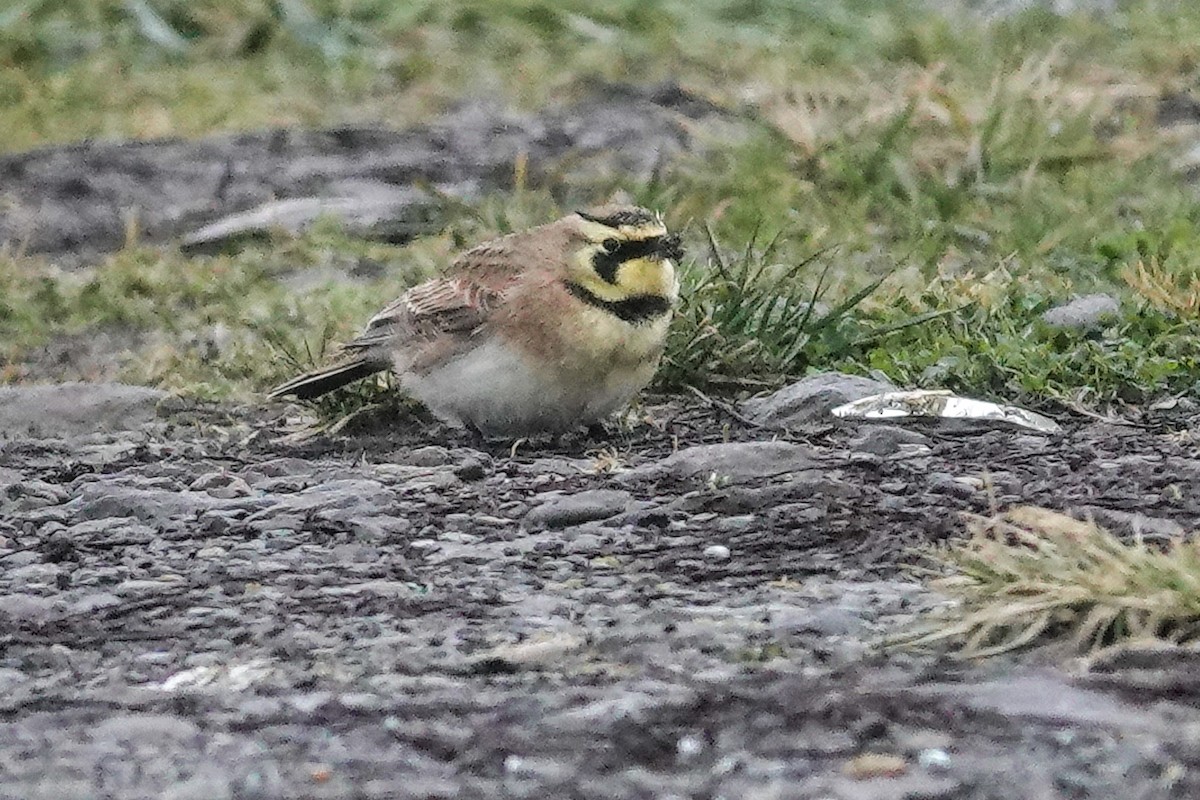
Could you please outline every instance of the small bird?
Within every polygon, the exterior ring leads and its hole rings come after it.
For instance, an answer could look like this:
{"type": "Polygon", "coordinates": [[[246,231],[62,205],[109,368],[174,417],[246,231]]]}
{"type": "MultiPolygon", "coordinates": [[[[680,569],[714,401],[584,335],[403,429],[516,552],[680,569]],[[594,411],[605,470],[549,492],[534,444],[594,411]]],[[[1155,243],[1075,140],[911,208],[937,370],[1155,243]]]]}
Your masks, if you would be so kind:
{"type": "Polygon", "coordinates": [[[679,235],[669,234],[659,215],[637,206],[614,206],[572,213],[554,222],[483,243],[461,254],[444,274],[412,288],[373,317],[359,336],[343,345],[339,363],[298,376],[273,389],[269,396],[310,399],[383,370],[393,369],[401,387],[443,421],[494,436],[523,436],[596,424],[625,406],[652,379],[661,358],[679,289],[676,265],[683,256],[679,235]]]}

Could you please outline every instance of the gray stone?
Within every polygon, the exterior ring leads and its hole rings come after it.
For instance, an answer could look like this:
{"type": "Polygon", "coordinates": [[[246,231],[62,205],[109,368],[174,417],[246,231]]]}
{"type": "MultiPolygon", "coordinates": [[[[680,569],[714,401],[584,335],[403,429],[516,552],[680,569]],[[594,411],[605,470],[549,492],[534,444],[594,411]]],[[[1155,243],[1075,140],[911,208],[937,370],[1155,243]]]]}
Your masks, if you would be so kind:
{"type": "Polygon", "coordinates": [[[1058,674],[1030,672],[979,682],[928,685],[911,689],[915,695],[950,698],[977,712],[999,714],[1011,718],[1033,720],[1063,725],[1086,725],[1119,729],[1161,727],[1161,719],[1148,709],[1096,691],[1075,687],[1058,674]]]}
{"type": "Polygon", "coordinates": [[[641,466],[620,475],[617,480],[628,482],[666,478],[713,480],[719,484],[779,476],[811,469],[820,465],[820,460],[812,447],[785,442],[765,442],[725,443],[692,446],[679,451],[661,461],[641,466]]]}
{"type": "Polygon", "coordinates": [[[962,780],[951,777],[914,772],[909,774],[894,776],[853,779],[840,776],[832,781],[827,794],[817,795],[842,800],[950,800],[962,796],[962,780]]]}
{"type": "Polygon", "coordinates": [[[162,800],[228,800],[233,797],[231,778],[221,769],[217,767],[208,767],[199,773],[165,788],[161,796],[162,800]]]}
{"type": "Polygon", "coordinates": [[[216,252],[228,246],[263,237],[280,230],[293,234],[302,232],[322,217],[336,218],[354,235],[393,240],[402,240],[430,230],[429,220],[433,207],[427,194],[415,189],[374,184],[373,188],[365,189],[356,194],[328,197],[299,197],[268,201],[248,211],[230,214],[186,235],[180,244],[185,252],[216,252]]]}
{"type": "Polygon", "coordinates": [[[578,554],[592,554],[600,552],[603,545],[603,541],[601,537],[594,533],[582,533],[573,537],[568,541],[567,548],[567,553],[578,554]]]}
{"type": "MultiPolygon", "coordinates": [[[[312,462],[303,459],[287,457],[282,457],[261,462],[253,466],[253,472],[268,478],[284,478],[300,476],[311,476],[314,466],[312,462]]],[[[252,480],[247,476],[247,482],[254,486],[260,479],[256,478],[252,480]]],[[[245,474],[250,475],[250,470],[245,474]]]]}
{"type": "Polygon", "coordinates": [[[191,483],[188,488],[193,491],[203,491],[214,497],[222,499],[250,496],[254,492],[247,482],[240,477],[225,471],[216,471],[203,474],[191,483]]]}
{"type": "Polygon", "coordinates": [[[230,508],[245,507],[237,504],[253,504],[258,510],[243,521],[246,526],[254,530],[266,532],[284,529],[299,530],[311,515],[333,519],[348,526],[363,538],[374,540],[388,535],[407,532],[412,525],[407,519],[388,513],[396,499],[395,493],[379,481],[360,479],[329,480],[294,493],[227,502],[230,508]]]}
{"type": "Polygon", "coordinates": [[[592,521],[606,519],[627,510],[634,499],[628,491],[618,490],[597,489],[551,498],[533,508],[526,514],[524,522],[526,527],[533,530],[552,529],[559,529],[592,521]]]}
{"type": "Polygon", "coordinates": [[[53,585],[61,572],[61,568],[54,564],[32,563],[8,571],[6,577],[11,583],[11,587],[20,590],[40,585],[45,586],[53,585]]]}
{"type": "Polygon", "coordinates": [[[448,466],[454,462],[455,458],[446,447],[438,445],[429,445],[416,448],[400,459],[403,464],[421,467],[435,467],[448,466]]]}
{"type": "Polygon", "coordinates": [[[909,430],[892,425],[870,425],[847,443],[854,451],[884,456],[896,454],[909,447],[928,446],[931,440],[926,436],[917,431],[909,430]]]}
{"type": "Polygon", "coordinates": [[[796,630],[800,632],[814,633],[823,636],[846,636],[860,632],[864,626],[862,617],[847,609],[836,606],[830,606],[816,609],[799,623],[796,630]]]}
{"type": "Polygon", "coordinates": [[[1118,509],[1109,509],[1093,505],[1086,505],[1071,509],[1072,514],[1091,521],[1119,535],[1126,536],[1142,536],[1161,539],[1182,538],[1186,533],[1186,529],[1178,522],[1170,519],[1145,515],[1140,513],[1123,511],[1118,509]]]}
{"type": "Polygon", "coordinates": [[[478,459],[471,457],[464,460],[454,468],[454,475],[461,480],[469,482],[481,480],[486,477],[487,469],[484,463],[478,459]]]}
{"type": "Polygon", "coordinates": [[[1106,294],[1092,294],[1079,297],[1048,310],[1042,314],[1042,321],[1053,328],[1079,330],[1091,330],[1101,327],[1119,314],[1120,304],[1116,298],[1106,294]]]}
{"type": "Polygon", "coordinates": [[[303,511],[336,510],[357,513],[378,512],[381,507],[391,503],[396,496],[381,483],[373,480],[348,479],[324,482],[298,493],[281,498],[280,507],[289,511],[303,511]]]}
{"type": "Polygon", "coordinates": [[[197,725],[181,717],[165,714],[135,713],[114,715],[98,722],[91,731],[92,737],[98,741],[109,740],[124,742],[144,742],[157,743],[163,740],[192,740],[201,733],[197,725]]]}
{"type": "Polygon", "coordinates": [[[347,520],[347,525],[358,539],[371,542],[382,541],[409,533],[412,527],[411,522],[403,517],[394,517],[383,515],[378,516],[358,517],[347,520]]]}
{"type": "Polygon", "coordinates": [[[0,628],[19,625],[23,623],[38,626],[45,624],[56,617],[62,612],[64,605],[59,599],[42,597],[21,593],[0,593],[0,628]]]}
{"type": "Polygon", "coordinates": [[[928,474],[928,483],[930,490],[937,493],[951,495],[966,498],[974,497],[980,490],[971,479],[953,476],[947,473],[936,472],[928,474]]]}
{"type": "Polygon", "coordinates": [[[344,585],[323,587],[320,591],[322,595],[337,597],[351,597],[367,595],[387,597],[400,597],[411,596],[417,593],[417,588],[412,584],[398,581],[380,580],[375,580],[366,582],[344,585]]]}
{"type": "Polygon", "coordinates": [[[0,387],[0,435],[28,435],[53,438],[88,434],[104,431],[122,431],[136,429],[155,418],[157,404],[170,395],[150,388],[109,383],[66,383],[0,387]]]}
{"type": "Polygon", "coordinates": [[[30,480],[9,484],[0,488],[0,513],[14,513],[57,505],[66,501],[67,495],[60,487],[38,480],[30,480]]]}
{"type": "Polygon", "coordinates": [[[748,529],[755,524],[758,519],[756,515],[748,514],[721,518],[717,520],[716,527],[719,531],[726,532],[738,532],[748,529]]]}
{"type": "Polygon", "coordinates": [[[16,669],[10,668],[0,668],[0,693],[7,692],[29,680],[28,676],[16,669]]]}
{"type": "Polygon", "coordinates": [[[63,536],[69,540],[77,542],[86,542],[113,536],[124,538],[142,538],[154,535],[155,529],[143,524],[132,517],[116,516],[101,516],[94,519],[89,519],[76,523],[65,529],[63,536]]]}
{"type": "Polygon", "coordinates": [[[114,594],[107,592],[91,592],[74,601],[68,608],[68,614],[84,616],[93,614],[98,611],[120,605],[122,601],[114,594]]]}
{"type": "Polygon", "coordinates": [[[42,560],[42,556],[37,552],[30,550],[19,550],[3,552],[3,562],[6,567],[13,568],[30,564],[38,563],[42,560]]]}
{"type": "Polygon", "coordinates": [[[746,401],[742,406],[742,412],[753,421],[766,426],[781,428],[796,427],[832,421],[831,410],[839,405],[869,396],[897,390],[892,384],[868,378],[838,373],[824,373],[807,377],[767,396],[746,401]]]}
{"type": "Polygon", "coordinates": [[[123,582],[114,587],[115,593],[120,596],[133,597],[144,597],[164,593],[171,593],[185,586],[184,582],[180,580],[158,580],[130,579],[123,582]]]}
{"type": "Polygon", "coordinates": [[[97,520],[114,517],[132,517],[151,525],[162,526],[176,520],[197,518],[202,512],[221,506],[226,502],[202,492],[134,488],[110,483],[93,483],[83,487],[79,495],[65,506],[74,519],[97,520]]]}

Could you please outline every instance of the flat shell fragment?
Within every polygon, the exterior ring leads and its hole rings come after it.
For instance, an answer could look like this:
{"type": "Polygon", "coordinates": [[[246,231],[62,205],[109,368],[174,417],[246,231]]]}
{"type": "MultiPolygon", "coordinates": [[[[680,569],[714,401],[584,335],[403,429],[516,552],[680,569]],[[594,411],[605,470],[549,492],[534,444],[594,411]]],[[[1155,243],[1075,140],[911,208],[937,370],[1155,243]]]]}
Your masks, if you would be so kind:
{"type": "Polygon", "coordinates": [[[1048,417],[1017,407],[957,396],[948,390],[913,390],[882,393],[855,400],[832,409],[831,413],[839,418],[870,420],[906,418],[935,418],[1016,426],[1047,434],[1061,433],[1061,427],[1048,417]]]}

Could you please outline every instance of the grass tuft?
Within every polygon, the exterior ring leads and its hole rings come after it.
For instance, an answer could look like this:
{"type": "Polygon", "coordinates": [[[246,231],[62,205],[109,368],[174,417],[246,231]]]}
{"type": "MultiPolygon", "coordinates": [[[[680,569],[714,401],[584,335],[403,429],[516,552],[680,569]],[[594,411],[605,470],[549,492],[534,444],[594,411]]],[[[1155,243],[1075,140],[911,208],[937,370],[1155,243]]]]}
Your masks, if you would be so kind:
{"type": "MultiPolygon", "coordinates": [[[[377,426],[378,421],[386,422],[411,415],[420,405],[399,391],[394,377],[390,372],[384,371],[317,398],[299,402],[311,410],[316,419],[316,424],[305,427],[307,432],[349,433],[360,427],[367,429],[377,426]]],[[[334,363],[339,354],[332,352],[336,347],[337,333],[334,324],[328,323],[315,338],[318,343],[314,348],[308,339],[297,341],[274,331],[264,336],[264,341],[275,357],[275,362],[293,376],[334,363]]]]}
{"type": "Polygon", "coordinates": [[[955,645],[961,658],[981,658],[1048,644],[1062,645],[1083,654],[1127,640],[1158,639],[1179,643],[1200,640],[1200,545],[1186,538],[1125,541],[1091,522],[1084,522],[1048,509],[1026,506],[989,518],[974,519],[971,538],[925,552],[942,576],[931,583],[957,602],[923,629],[897,640],[907,646],[955,645]]]}
{"type": "Polygon", "coordinates": [[[736,256],[723,255],[712,228],[705,226],[709,255],[703,267],[697,261],[683,265],[681,306],[674,321],[658,383],[667,389],[685,386],[734,388],[776,385],[790,376],[801,375],[811,363],[846,356],[863,331],[852,312],[884,282],[882,277],[844,296],[833,307],[824,303],[833,262],[828,259],[829,251],[819,251],[790,264],[773,260],[782,235],[778,234],[759,248],[757,229],[736,256]]]}

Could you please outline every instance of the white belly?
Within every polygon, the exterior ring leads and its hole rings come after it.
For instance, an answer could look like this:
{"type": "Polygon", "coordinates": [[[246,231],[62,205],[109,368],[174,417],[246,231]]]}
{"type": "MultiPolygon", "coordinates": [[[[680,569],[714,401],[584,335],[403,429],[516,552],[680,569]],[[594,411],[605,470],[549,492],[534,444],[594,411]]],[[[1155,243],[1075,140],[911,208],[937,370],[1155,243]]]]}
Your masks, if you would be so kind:
{"type": "Polygon", "coordinates": [[[655,364],[597,374],[595,380],[581,381],[575,377],[559,379],[551,370],[531,368],[525,356],[496,340],[492,340],[424,375],[401,375],[402,386],[436,415],[450,423],[471,426],[489,434],[518,436],[530,433],[563,431],[603,419],[623,407],[652,377],[655,364]]]}

